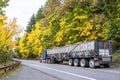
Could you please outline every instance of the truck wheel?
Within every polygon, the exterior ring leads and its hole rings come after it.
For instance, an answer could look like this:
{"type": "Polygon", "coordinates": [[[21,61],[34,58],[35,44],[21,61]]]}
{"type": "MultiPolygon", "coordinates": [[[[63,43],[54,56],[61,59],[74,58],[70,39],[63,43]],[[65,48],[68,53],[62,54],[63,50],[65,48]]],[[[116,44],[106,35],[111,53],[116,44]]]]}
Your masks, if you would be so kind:
{"type": "Polygon", "coordinates": [[[73,59],[69,59],[69,65],[72,66],[73,66],[73,59]]]}
{"type": "Polygon", "coordinates": [[[111,66],[109,64],[105,64],[103,65],[105,68],[109,68],[111,66]]]}
{"type": "Polygon", "coordinates": [[[78,59],[74,59],[74,66],[79,66],[80,64],[80,60],[78,59]]]}
{"type": "Polygon", "coordinates": [[[94,59],[90,59],[89,62],[89,67],[91,68],[95,68],[95,63],[94,59]]]}
{"type": "Polygon", "coordinates": [[[85,67],[88,66],[88,60],[84,59],[81,59],[80,61],[80,65],[81,67],[85,67]]]}

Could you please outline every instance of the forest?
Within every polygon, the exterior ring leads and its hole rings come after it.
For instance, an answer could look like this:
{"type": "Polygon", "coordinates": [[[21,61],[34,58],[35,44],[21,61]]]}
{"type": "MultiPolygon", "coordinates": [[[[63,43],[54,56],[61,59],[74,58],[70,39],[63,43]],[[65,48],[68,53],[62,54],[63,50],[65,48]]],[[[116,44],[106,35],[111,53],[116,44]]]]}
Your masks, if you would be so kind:
{"type": "Polygon", "coordinates": [[[16,43],[15,39],[14,41],[13,38],[13,37],[18,35],[21,31],[20,27],[17,25],[17,23],[16,18],[12,19],[11,20],[7,22],[7,15],[6,17],[4,10],[2,9],[6,7],[7,5],[8,7],[8,1],[10,0],[3,0],[5,1],[1,0],[0,1],[0,64],[4,64],[10,60],[11,60],[13,52],[13,48],[15,47],[16,43]]]}
{"type": "MultiPolygon", "coordinates": [[[[14,57],[26,59],[37,59],[42,55],[42,51],[46,49],[58,47],[73,44],[79,42],[85,42],[94,40],[98,40],[100,41],[104,40],[111,41],[113,44],[113,52],[114,56],[113,61],[116,62],[120,63],[120,0],[47,0],[46,4],[45,5],[40,7],[37,13],[33,13],[29,21],[24,34],[22,37],[16,37],[15,41],[13,42],[15,43],[14,50],[14,57]]],[[[3,23],[1,26],[0,24],[0,30],[2,29],[0,32],[0,36],[4,36],[4,34],[2,27],[3,23]]],[[[7,46],[8,45],[9,47],[9,44],[7,44],[4,49],[6,49],[5,51],[9,49],[7,46]]],[[[11,25],[12,26],[16,25],[15,24],[15,19],[11,25]]],[[[1,46],[4,44],[0,42],[0,48],[2,52],[2,50],[1,46]]],[[[0,40],[1,41],[3,37],[1,37],[0,40]]],[[[3,53],[6,53],[4,50],[3,51],[3,53]]],[[[1,17],[0,19],[1,21],[1,17]]]]}

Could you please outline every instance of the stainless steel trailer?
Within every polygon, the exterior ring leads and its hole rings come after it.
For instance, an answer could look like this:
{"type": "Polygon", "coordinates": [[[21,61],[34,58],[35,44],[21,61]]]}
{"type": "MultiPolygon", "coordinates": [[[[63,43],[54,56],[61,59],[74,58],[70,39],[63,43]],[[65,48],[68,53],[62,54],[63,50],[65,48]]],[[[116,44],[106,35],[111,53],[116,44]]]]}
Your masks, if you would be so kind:
{"type": "Polygon", "coordinates": [[[59,63],[65,61],[63,60],[68,61],[68,64],[72,66],[74,65],[75,66],[79,66],[84,67],[88,66],[93,68],[97,66],[103,65],[105,67],[109,67],[111,65],[112,59],[112,43],[109,41],[101,41],[103,42],[97,41],[92,41],[88,42],[81,42],[71,45],[60,47],[55,48],[51,49],[47,49],[46,51],[46,55],[48,55],[44,58],[46,63],[59,63]]]}

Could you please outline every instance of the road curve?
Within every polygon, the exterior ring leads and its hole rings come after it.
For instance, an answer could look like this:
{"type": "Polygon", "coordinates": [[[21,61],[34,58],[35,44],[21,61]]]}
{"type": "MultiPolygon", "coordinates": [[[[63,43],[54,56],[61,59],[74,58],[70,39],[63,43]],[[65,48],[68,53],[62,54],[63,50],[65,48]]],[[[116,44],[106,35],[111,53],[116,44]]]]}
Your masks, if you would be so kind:
{"type": "MultiPolygon", "coordinates": [[[[18,75],[11,76],[13,77],[11,78],[10,76],[8,80],[112,80],[120,80],[120,68],[96,68],[98,69],[85,68],[70,66],[66,65],[54,64],[49,64],[39,63],[39,61],[21,60],[21,61],[24,66],[22,70],[20,70],[22,71],[20,72],[24,74],[22,77],[22,74],[21,74],[22,78],[18,75]],[[30,75],[33,77],[31,78],[31,79],[28,77],[28,75],[30,75]],[[14,76],[18,76],[16,79],[14,79],[14,76]],[[27,71],[32,71],[30,72],[32,73],[28,72],[27,74],[27,71]],[[27,78],[26,78],[25,77],[26,75],[27,77],[27,78]],[[26,70],[26,74],[25,73],[26,70]],[[33,75],[35,76],[33,76],[31,75],[33,75]],[[33,78],[34,77],[34,79],[32,79],[33,78]],[[20,78],[22,79],[18,79],[20,78]],[[23,78],[25,78],[25,79],[23,79],[23,78]],[[29,79],[26,79],[28,78],[29,78],[29,79]]],[[[7,80],[6,78],[5,80],[7,80]]]]}

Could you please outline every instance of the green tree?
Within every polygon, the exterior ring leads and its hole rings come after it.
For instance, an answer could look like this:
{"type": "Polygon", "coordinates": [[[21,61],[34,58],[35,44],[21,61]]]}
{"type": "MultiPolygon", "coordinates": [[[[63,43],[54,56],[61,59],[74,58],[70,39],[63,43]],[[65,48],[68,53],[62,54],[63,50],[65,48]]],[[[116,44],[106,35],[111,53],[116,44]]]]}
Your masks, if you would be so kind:
{"type": "Polygon", "coordinates": [[[36,21],[40,21],[43,17],[43,9],[42,5],[40,9],[39,7],[39,11],[38,9],[36,16],[36,21]]]}
{"type": "Polygon", "coordinates": [[[8,4],[9,0],[0,0],[0,15],[3,14],[3,7],[4,9],[7,5],[8,7],[8,4]]]}
{"type": "Polygon", "coordinates": [[[34,13],[31,17],[29,22],[28,23],[26,30],[26,32],[30,33],[32,30],[33,29],[35,28],[36,19],[34,13]]]}

